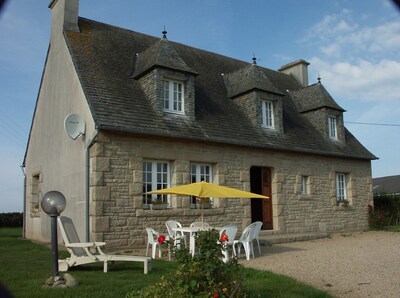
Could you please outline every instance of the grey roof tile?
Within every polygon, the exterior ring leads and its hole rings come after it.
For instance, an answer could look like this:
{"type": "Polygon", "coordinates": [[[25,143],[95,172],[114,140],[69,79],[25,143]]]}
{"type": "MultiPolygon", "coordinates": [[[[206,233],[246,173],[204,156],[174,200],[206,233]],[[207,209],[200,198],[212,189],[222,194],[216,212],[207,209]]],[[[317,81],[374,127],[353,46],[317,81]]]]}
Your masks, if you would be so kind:
{"type": "Polygon", "coordinates": [[[317,83],[292,92],[292,96],[294,96],[299,107],[300,112],[305,112],[309,111],[323,107],[327,107],[338,110],[344,112],[345,110],[339,106],[327,91],[321,83],[317,83]]]}
{"type": "Polygon", "coordinates": [[[133,77],[138,78],[152,69],[157,66],[190,73],[197,74],[196,72],[192,70],[178,54],[175,50],[173,43],[170,43],[167,38],[162,38],[147,49],[141,53],[137,53],[134,65],[134,70],[133,77]]]}
{"type": "Polygon", "coordinates": [[[256,64],[251,64],[247,66],[236,71],[232,73],[223,74],[228,95],[229,98],[233,98],[239,95],[247,92],[253,90],[258,90],[275,93],[276,94],[283,95],[283,93],[276,88],[271,82],[268,78],[256,64]]]}
{"type": "MultiPolygon", "coordinates": [[[[290,76],[273,70],[257,66],[257,73],[253,74],[258,78],[267,77],[266,82],[256,82],[249,87],[265,89],[268,91],[282,94],[283,106],[284,134],[254,126],[240,107],[235,104],[232,99],[228,97],[224,79],[221,73],[234,73],[239,70],[249,68],[249,63],[227,57],[181,44],[168,41],[180,61],[178,68],[184,71],[191,71],[198,74],[195,80],[195,122],[190,121],[184,116],[169,115],[158,117],[146,97],[138,81],[131,77],[136,53],[144,53],[161,42],[159,38],[86,19],[79,18],[80,32],[66,31],[65,36],[73,60],[96,125],[100,129],[138,134],[189,139],[195,140],[290,151],[303,152],[333,156],[343,156],[364,159],[375,159],[376,157],[360,144],[351,133],[346,130],[346,143],[340,146],[326,140],[299,111],[292,97],[287,91],[299,90],[302,86],[290,76]]],[[[157,64],[149,56],[143,64],[142,69],[157,64]]]]}

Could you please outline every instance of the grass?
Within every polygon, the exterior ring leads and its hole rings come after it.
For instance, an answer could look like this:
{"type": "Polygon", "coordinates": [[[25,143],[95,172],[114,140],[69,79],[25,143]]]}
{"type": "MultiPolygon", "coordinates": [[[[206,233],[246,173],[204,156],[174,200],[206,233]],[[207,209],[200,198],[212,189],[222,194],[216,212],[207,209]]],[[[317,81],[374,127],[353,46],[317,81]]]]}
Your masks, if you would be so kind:
{"type": "MultiPolygon", "coordinates": [[[[21,297],[99,297],[103,298],[110,297],[125,297],[128,292],[145,287],[154,283],[163,275],[173,272],[176,268],[176,263],[162,260],[155,260],[152,264],[152,271],[147,275],[143,275],[143,264],[134,262],[117,262],[109,266],[109,273],[102,273],[102,264],[91,264],[73,268],[68,272],[79,281],[78,288],[60,289],[48,289],[42,288],[43,283],[52,275],[52,261],[50,248],[21,239],[21,228],[0,228],[0,283],[8,289],[16,298],[21,297]]],[[[298,282],[290,278],[265,271],[250,269],[245,269],[245,287],[249,297],[331,297],[326,293],[298,282]]],[[[67,256],[66,251],[59,251],[60,259],[67,256]]]]}
{"type": "Polygon", "coordinates": [[[396,232],[400,232],[400,225],[394,225],[392,226],[385,226],[383,230],[385,231],[396,232]]]}

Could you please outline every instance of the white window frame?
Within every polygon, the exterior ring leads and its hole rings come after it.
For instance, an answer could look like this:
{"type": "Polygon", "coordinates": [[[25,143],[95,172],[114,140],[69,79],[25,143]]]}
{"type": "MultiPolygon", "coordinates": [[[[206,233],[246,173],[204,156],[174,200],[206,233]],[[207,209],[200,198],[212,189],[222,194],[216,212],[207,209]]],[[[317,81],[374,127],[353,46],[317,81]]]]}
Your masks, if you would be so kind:
{"type": "MultiPolygon", "coordinates": [[[[191,183],[199,182],[203,181],[211,183],[213,182],[212,168],[212,164],[198,163],[190,163],[190,175],[191,183]]],[[[196,205],[196,197],[191,197],[191,201],[190,203],[191,207],[195,207],[196,205]]]]}
{"type": "Polygon", "coordinates": [[[308,195],[308,183],[309,177],[307,176],[301,176],[301,194],[304,195],[308,195]]]}
{"type": "Polygon", "coordinates": [[[170,195],[145,194],[149,191],[167,188],[170,186],[170,164],[168,161],[152,160],[143,160],[143,206],[147,206],[153,202],[157,200],[161,200],[165,204],[170,205],[170,195]]]}
{"type": "Polygon", "coordinates": [[[165,112],[173,113],[184,114],[184,82],[168,79],[164,79],[162,88],[163,108],[165,112]]]}
{"type": "Polygon", "coordinates": [[[329,116],[328,119],[329,136],[332,140],[333,139],[337,140],[337,118],[332,116],[329,116]]]}
{"type": "Polygon", "coordinates": [[[262,100],[261,104],[262,118],[262,127],[270,128],[274,128],[274,107],[273,102],[266,100],[262,100]]]}
{"type": "Polygon", "coordinates": [[[336,195],[337,201],[348,200],[347,195],[347,175],[344,173],[336,173],[336,195]]]}

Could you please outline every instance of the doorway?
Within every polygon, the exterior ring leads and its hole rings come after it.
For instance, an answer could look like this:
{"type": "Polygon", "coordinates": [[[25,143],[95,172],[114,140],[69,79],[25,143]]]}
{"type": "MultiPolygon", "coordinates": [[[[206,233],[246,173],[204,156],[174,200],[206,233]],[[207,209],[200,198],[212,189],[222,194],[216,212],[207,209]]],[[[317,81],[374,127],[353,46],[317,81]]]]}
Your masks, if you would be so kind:
{"type": "Polygon", "coordinates": [[[265,167],[251,167],[250,172],[250,182],[251,192],[264,195],[269,197],[269,199],[251,199],[251,206],[252,222],[259,221],[263,221],[263,230],[269,230],[273,229],[273,218],[272,205],[271,168],[265,167]]]}

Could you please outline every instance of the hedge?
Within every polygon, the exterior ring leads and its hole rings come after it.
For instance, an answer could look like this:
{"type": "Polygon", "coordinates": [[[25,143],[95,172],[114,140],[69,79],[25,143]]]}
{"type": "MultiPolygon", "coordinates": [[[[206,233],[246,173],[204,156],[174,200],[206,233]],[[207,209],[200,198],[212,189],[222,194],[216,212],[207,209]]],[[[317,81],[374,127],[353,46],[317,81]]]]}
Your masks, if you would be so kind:
{"type": "Polygon", "coordinates": [[[390,195],[385,194],[374,197],[374,208],[370,208],[370,226],[377,228],[382,228],[385,226],[391,226],[400,225],[400,195],[390,195]]]}
{"type": "Polygon", "coordinates": [[[0,213],[0,227],[22,227],[23,225],[23,213],[14,212],[12,213],[0,213]]]}

